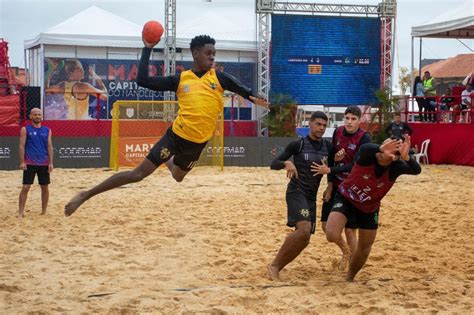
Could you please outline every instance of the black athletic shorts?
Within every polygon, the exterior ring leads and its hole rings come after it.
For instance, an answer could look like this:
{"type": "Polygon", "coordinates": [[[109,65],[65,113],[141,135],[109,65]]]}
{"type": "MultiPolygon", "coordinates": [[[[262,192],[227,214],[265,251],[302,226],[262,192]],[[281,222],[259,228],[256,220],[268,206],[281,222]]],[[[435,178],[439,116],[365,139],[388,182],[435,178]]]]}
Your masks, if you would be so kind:
{"type": "Polygon", "coordinates": [[[39,185],[49,185],[50,183],[50,175],[48,171],[48,169],[49,169],[47,165],[27,165],[27,169],[23,171],[23,185],[30,185],[34,183],[34,181],[36,174],[38,175],[38,179],[39,185]]]}
{"type": "Polygon", "coordinates": [[[205,147],[207,142],[203,143],[195,143],[182,138],[177,135],[172,131],[172,127],[169,127],[166,133],[153,147],[147,157],[148,161],[149,160],[157,166],[159,166],[169,160],[173,155],[174,157],[173,163],[185,171],[190,171],[199,159],[201,152],[205,147]]]}
{"type": "Polygon", "coordinates": [[[311,221],[311,233],[314,234],[316,226],[316,201],[306,197],[306,196],[302,191],[298,190],[290,190],[286,192],[286,196],[288,219],[287,226],[291,227],[295,227],[297,222],[302,221],[311,221]]]}
{"type": "Polygon", "coordinates": [[[373,213],[365,213],[358,209],[339,193],[337,193],[334,198],[333,206],[330,212],[339,212],[345,215],[348,221],[347,222],[346,227],[351,228],[356,228],[374,230],[378,229],[378,218],[379,210],[373,213]]]}

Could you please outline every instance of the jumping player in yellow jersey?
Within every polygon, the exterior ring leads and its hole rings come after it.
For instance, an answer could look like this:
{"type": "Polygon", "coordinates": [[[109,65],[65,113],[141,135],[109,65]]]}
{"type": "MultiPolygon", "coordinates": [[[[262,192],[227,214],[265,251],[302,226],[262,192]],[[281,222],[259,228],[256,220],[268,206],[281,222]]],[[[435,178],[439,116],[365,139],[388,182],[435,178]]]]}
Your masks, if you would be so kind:
{"type": "Polygon", "coordinates": [[[216,52],[214,39],[206,35],[201,35],[192,39],[190,46],[193,58],[193,64],[192,69],[173,76],[161,77],[148,77],[148,70],[149,60],[152,49],[157,43],[149,43],[144,41],[145,47],[142,53],[137,80],[138,85],[157,91],[173,91],[177,93],[179,105],[178,116],[166,133],[154,146],[147,157],[134,170],[117,173],[91,189],[86,191],[79,192],[65,205],[65,215],[70,216],[87,200],[98,194],[126,184],[140,181],[154,172],[156,168],[165,163],[176,181],[181,182],[197,161],[207,142],[212,136],[216,127],[218,114],[223,110],[223,94],[225,89],[236,93],[256,104],[267,108],[269,104],[265,99],[258,97],[248,88],[232,76],[223,72],[217,72],[212,68],[216,52]]]}

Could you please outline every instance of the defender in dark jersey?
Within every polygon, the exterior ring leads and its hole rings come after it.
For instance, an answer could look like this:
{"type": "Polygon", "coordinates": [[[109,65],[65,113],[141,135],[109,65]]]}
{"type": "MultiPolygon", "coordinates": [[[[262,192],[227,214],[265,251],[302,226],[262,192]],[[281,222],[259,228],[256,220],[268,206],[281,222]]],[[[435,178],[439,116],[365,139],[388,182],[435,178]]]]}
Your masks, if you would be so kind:
{"type": "Polygon", "coordinates": [[[216,71],[213,67],[216,52],[214,39],[206,35],[201,35],[192,39],[190,46],[194,62],[191,70],[184,71],[178,75],[163,77],[148,77],[148,70],[149,60],[152,49],[157,43],[148,43],[144,41],[145,46],[143,50],[140,62],[137,81],[139,85],[156,91],[173,91],[177,94],[179,105],[178,116],[166,133],[154,146],[147,157],[134,170],[117,173],[98,185],[89,190],[81,192],[74,196],[65,207],[65,215],[70,216],[84,202],[95,195],[126,184],[140,181],[154,172],[157,167],[165,163],[176,181],[181,182],[189,171],[193,168],[207,142],[212,136],[216,127],[218,114],[223,110],[223,94],[225,89],[238,94],[260,106],[268,107],[267,101],[254,95],[251,90],[230,75],[216,71]]]}
{"type": "MultiPolygon", "coordinates": [[[[323,202],[321,218],[323,232],[326,231],[326,224],[339,184],[347,177],[348,177],[353,165],[353,161],[361,145],[372,141],[369,133],[360,128],[361,118],[361,111],[359,107],[355,106],[350,106],[345,110],[344,117],[344,125],[335,130],[332,139],[333,146],[336,153],[335,158],[335,166],[331,167],[321,164],[313,164],[312,169],[316,175],[328,174],[329,181],[328,186],[323,195],[323,202]]],[[[357,245],[357,236],[356,232],[357,226],[349,223],[345,229],[346,243],[341,235],[340,239],[336,243],[342,251],[342,257],[339,265],[339,269],[344,270],[349,262],[351,254],[355,252],[357,245]]]]}
{"type": "Polygon", "coordinates": [[[288,212],[288,220],[287,225],[297,229],[288,235],[272,263],[267,268],[270,279],[275,280],[279,280],[279,272],[289,263],[298,256],[303,249],[308,245],[311,234],[314,234],[316,222],[316,197],[322,176],[314,176],[310,168],[313,162],[322,163],[333,165],[334,151],[330,142],[322,139],[327,125],[327,116],[322,112],[316,112],[311,115],[309,125],[310,131],[307,137],[292,142],[286,147],[285,151],[272,162],[270,168],[276,170],[285,169],[290,180],[287,188],[286,197],[288,212]],[[293,163],[289,160],[293,156],[293,163]]]}
{"type": "Polygon", "coordinates": [[[42,117],[42,111],[38,108],[33,108],[30,112],[30,117],[32,124],[21,128],[20,135],[19,151],[20,167],[23,171],[23,184],[19,198],[19,207],[18,218],[24,217],[24,211],[28,193],[36,175],[38,176],[38,182],[41,188],[42,215],[46,214],[49,197],[50,174],[53,170],[53,157],[52,134],[49,128],[41,125],[42,117]]]}
{"type": "Polygon", "coordinates": [[[353,168],[350,174],[339,186],[328,220],[326,228],[326,234],[328,242],[336,242],[340,237],[342,230],[347,223],[357,225],[359,229],[359,237],[356,251],[352,255],[346,277],[347,281],[353,281],[355,276],[365,263],[369,255],[376,236],[378,225],[378,216],[381,200],[386,195],[400,175],[405,174],[417,175],[421,172],[420,166],[409,153],[410,147],[410,136],[407,135],[404,142],[402,140],[388,139],[380,146],[375,144],[365,144],[361,146],[353,168]]]}

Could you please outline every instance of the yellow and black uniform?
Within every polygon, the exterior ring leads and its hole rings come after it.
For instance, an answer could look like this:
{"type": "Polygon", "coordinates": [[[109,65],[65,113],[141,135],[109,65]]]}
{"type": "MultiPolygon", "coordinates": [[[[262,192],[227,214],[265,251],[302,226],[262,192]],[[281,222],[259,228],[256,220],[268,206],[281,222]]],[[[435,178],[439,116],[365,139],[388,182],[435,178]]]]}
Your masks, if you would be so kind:
{"type": "Polygon", "coordinates": [[[155,144],[147,158],[157,166],[165,162],[174,155],[174,164],[185,170],[190,170],[198,159],[207,142],[212,136],[216,127],[218,115],[223,109],[223,97],[224,89],[233,92],[247,99],[253,95],[250,89],[244,85],[231,75],[213,69],[203,72],[188,70],[176,75],[164,77],[160,76],[148,77],[148,66],[152,48],[143,48],[136,82],[141,86],[156,91],[172,91],[177,93],[179,106],[178,116],[164,136],[155,144]]]}
{"type": "Polygon", "coordinates": [[[179,102],[179,108],[178,115],[173,124],[172,130],[177,135],[189,141],[197,143],[203,143],[209,140],[212,136],[215,130],[218,116],[223,108],[223,95],[224,91],[217,78],[215,69],[209,69],[202,77],[198,77],[193,71],[188,70],[181,73],[177,94],[179,102]]]}

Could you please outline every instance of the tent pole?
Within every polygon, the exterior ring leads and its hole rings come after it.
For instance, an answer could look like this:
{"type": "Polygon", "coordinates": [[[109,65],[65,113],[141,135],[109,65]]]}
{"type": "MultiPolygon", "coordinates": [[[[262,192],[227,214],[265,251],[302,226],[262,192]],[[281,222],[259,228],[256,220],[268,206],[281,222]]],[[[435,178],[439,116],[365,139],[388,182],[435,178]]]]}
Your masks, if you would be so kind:
{"type": "Polygon", "coordinates": [[[416,91],[411,90],[414,88],[414,38],[412,35],[411,42],[411,67],[410,76],[410,80],[411,86],[410,84],[410,89],[412,93],[413,96],[416,91]]]}
{"type": "Polygon", "coordinates": [[[421,78],[422,65],[421,67],[422,57],[422,37],[419,37],[419,75],[421,78]]]}

